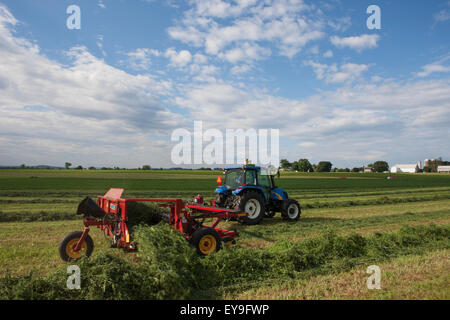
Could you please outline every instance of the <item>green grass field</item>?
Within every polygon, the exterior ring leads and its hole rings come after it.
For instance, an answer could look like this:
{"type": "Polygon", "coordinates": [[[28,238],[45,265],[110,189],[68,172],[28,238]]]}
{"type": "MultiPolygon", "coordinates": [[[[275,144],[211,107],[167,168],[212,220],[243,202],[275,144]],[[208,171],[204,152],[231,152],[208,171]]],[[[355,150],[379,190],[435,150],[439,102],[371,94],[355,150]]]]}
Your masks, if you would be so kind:
{"type": "MultiPolygon", "coordinates": [[[[286,242],[300,245],[321,237],[324,231],[330,230],[339,236],[347,237],[355,232],[368,239],[375,235],[399,232],[404,225],[415,227],[434,225],[448,229],[450,220],[450,175],[438,174],[395,174],[393,179],[387,179],[390,174],[330,173],[284,173],[276,181],[277,185],[287,190],[302,206],[302,216],[297,223],[287,223],[277,214],[273,219],[265,219],[258,226],[245,226],[233,221],[220,224],[223,228],[236,228],[240,233],[235,250],[241,250],[258,255],[276,255],[280,245],[286,242]]],[[[125,197],[178,197],[189,200],[199,192],[208,200],[213,198],[217,172],[199,171],[132,171],[0,170],[0,278],[7,274],[17,278],[31,272],[40,277],[66,269],[67,264],[61,261],[57,252],[58,243],[66,234],[83,228],[81,219],[74,214],[79,201],[86,196],[94,196],[105,193],[110,187],[125,188],[125,197]]],[[[448,237],[438,241],[433,238],[423,244],[417,245],[413,249],[405,245],[388,257],[370,257],[370,262],[379,265],[382,271],[382,290],[368,290],[366,286],[368,258],[359,258],[348,264],[345,257],[334,257],[333,264],[341,267],[314,267],[306,272],[271,274],[261,273],[260,277],[238,279],[239,283],[225,282],[218,284],[214,294],[204,298],[252,299],[449,299],[450,241],[448,237]]],[[[96,243],[92,260],[105,251],[134,263],[140,263],[136,254],[128,254],[116,249],[111,249],[99,230],[93,228],[90,233],[96,243]]]]}

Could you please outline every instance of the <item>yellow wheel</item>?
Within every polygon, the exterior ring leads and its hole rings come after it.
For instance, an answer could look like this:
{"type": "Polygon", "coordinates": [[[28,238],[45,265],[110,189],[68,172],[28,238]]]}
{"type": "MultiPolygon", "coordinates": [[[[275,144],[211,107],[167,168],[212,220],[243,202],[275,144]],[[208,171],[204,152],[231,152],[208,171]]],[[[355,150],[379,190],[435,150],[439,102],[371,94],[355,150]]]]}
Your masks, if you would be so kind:
{"type": "Polygon", "coordinates": [[[75,245],[76,245],[84,232],[77,231],[69,234],[62,240],[59,246],[59,253],[62,260],[67,261],[71,261],[76,260],[82,257],[82,255],[91,256],[94,246],[92,238],[88,234],[81,244],[80,250],[76,251],[74,249],[75,245]]]}
{"type": "Polygon", "coordinates": [[[200,250],[202,254],[207,255],[215,251],[215,250],[217,246],[217,242],[213,235],[206,235],[202,237],[199,242],[199,250],[200,250]]]}
{"type": "Polygon", "coordinates": [[[197,251],[200,255],[208,255],[216,251],[220,250],[221,246],[221,242],[220,237],[218,233],[215,229],[208,227],[204,227],[194,232],[191,238],[191,243],[196,247],[197,251]]]}

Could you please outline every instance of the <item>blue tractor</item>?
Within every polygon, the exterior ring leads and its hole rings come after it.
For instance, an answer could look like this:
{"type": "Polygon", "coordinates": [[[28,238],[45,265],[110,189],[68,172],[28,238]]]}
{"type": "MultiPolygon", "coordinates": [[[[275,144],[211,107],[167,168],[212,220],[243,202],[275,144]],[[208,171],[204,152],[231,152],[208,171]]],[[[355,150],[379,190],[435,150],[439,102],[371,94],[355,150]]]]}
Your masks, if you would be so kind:
{"type": "Polygon", "coordinates": [[[273,170],[256,166],[233,167],[224,169],[225,178],[222,185],[218,186],[215,190],[216,195],[215,200],[215,206],[248,212],[248,216],[239,218],[239,222],[249,225],[253,225],[257,224],[265,217],[273,217],[276,212],[280,212],[283,219],[289,221],[295,221],[299,219],[301,212],[301,207],[297,201],[289,198],[286,191],[275,186],[273,170]]]}

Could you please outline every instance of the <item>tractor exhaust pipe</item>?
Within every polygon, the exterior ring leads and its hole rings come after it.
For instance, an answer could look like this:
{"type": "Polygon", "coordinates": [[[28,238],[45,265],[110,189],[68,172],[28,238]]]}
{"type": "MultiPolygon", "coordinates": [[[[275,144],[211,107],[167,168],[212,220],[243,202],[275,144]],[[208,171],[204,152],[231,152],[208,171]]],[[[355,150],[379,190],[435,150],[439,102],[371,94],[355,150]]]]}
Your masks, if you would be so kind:
{"type": "Polygon", "coordinates": [[[85,216],[83,217],[89,217],[89,216],[97,218],[103,218],[106,214],[106,212],[95,203],[91,198],[87,197],[79,203],[76,214],[83,215],[85,216]]]}

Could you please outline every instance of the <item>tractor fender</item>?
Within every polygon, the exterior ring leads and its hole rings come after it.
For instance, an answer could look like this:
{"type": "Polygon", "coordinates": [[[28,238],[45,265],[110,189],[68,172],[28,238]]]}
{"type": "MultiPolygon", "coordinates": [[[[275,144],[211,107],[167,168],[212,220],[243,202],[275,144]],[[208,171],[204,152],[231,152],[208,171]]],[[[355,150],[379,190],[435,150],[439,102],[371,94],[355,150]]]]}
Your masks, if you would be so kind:
{"type": "Polygon", "coordinates": [[[271,190],[270,199],[279,200],[287,200],[288,198],[288,193],[284,190],[280,188],[275,188],[271,190]]]}
{"type": "Polygon", "coordinates": [[[222,194],[226,194],[227,193],[227,189],[226,187],[222,185],[223,186],[219,186],[213,191],[216,193],[222,194]]]}
{"type": "Polygon", "coordinates": [[[242,186],[240,187],[239,187],[235,190],[233,192],[234,195],[238,195],[242,193],[245,190],[256,190],[261,194],[263,199],[266,204],[267,200],[264,193],[262,188],[255,186],[242,186]]]}

